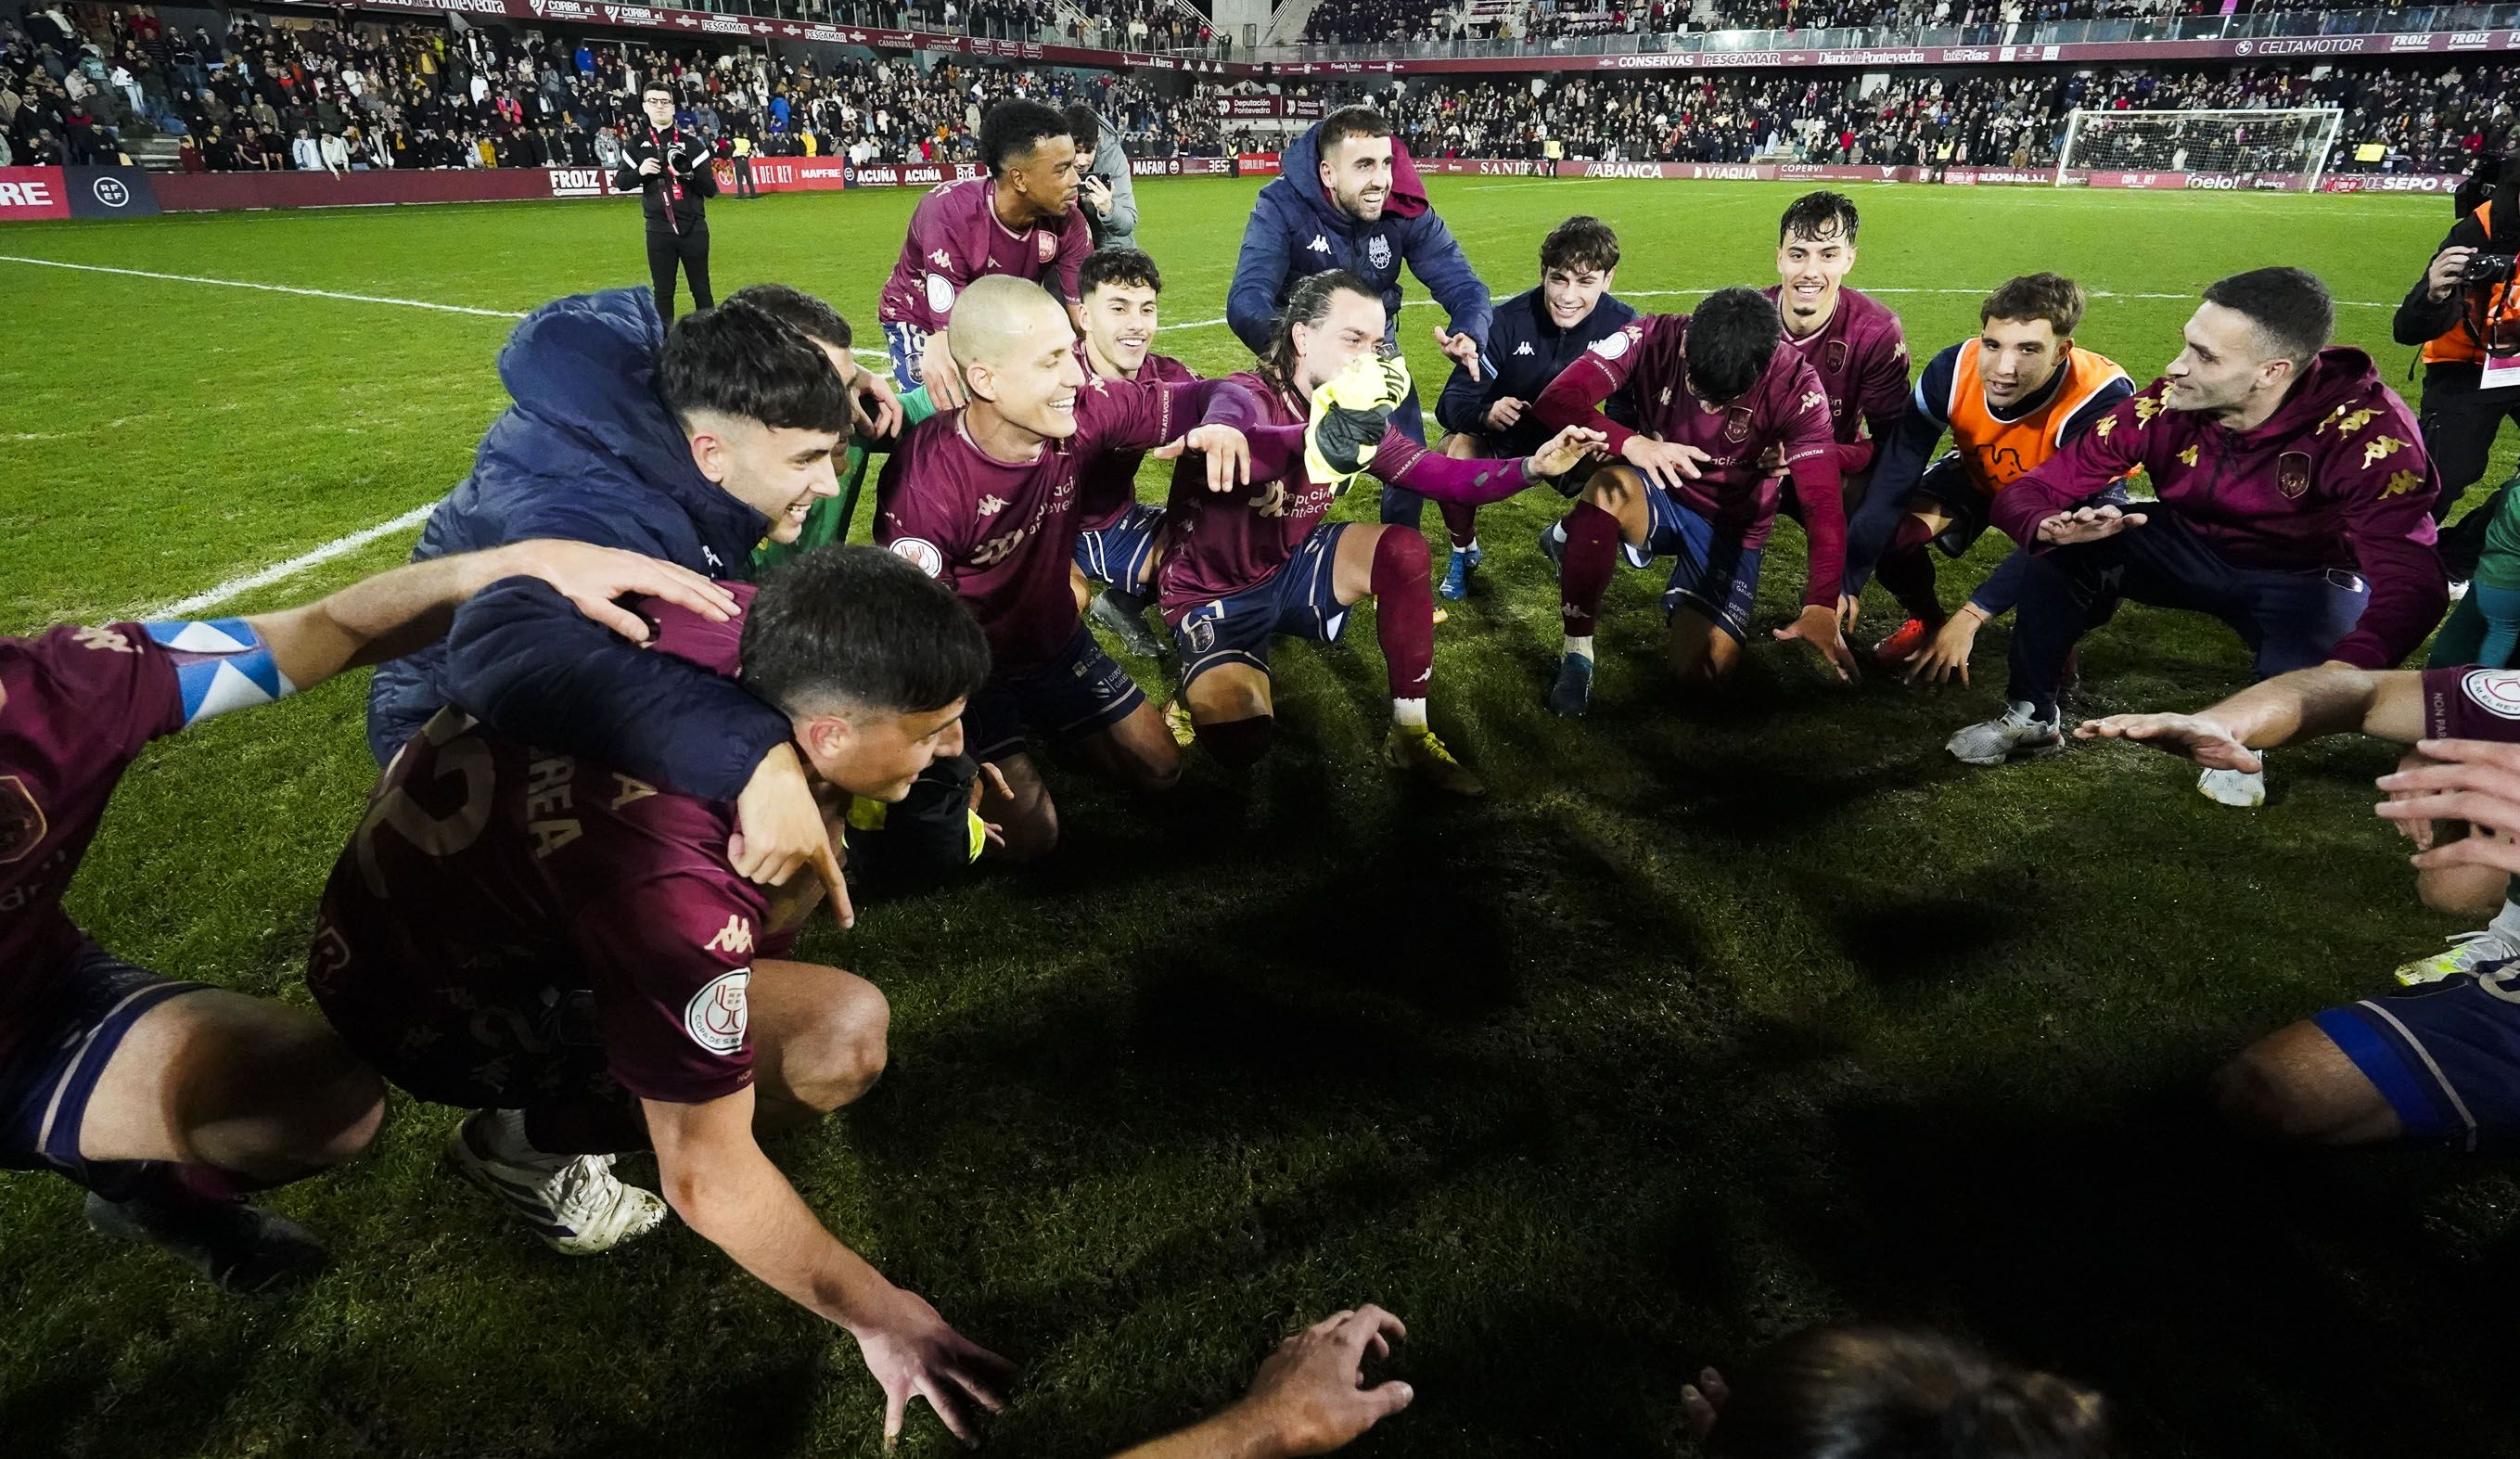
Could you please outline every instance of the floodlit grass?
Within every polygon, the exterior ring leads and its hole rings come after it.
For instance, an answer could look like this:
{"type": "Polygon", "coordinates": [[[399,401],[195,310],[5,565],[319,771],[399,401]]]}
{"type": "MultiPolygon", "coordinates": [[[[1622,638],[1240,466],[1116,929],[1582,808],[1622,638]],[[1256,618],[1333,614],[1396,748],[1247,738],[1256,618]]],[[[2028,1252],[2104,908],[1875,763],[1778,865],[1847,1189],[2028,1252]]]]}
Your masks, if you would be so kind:
{"type": "MultiPolygon", "coordinates": [[[[1247,779],[1201,764],[1169,801],[1140,804],[1054,767],[1068,836],[1050,865],[954,893],[868,905],[856,933],[817,932],[806,951],[873,977],[894,1003],[894,1066],[867,1102],[774,1152],[837,1233],[1025,1372],[993,1452],[1090,1456],[1221,1403],[1282,1329],[1368,1299],[1405,1314],[1418,1403],[1359,1450],[1410,1457],[1679,1453],[1679,1384],[1793,1324],[1848,1312],[1934,1319],[2104,1387],[2145,1454],[2465,1455],[2511,1451],[2505,1318],[2519,1189],[2501,1167],[2405,1155],[2310,1162],[2234,1149],[2204,1117],[2203,1075],[2255,1034],[2383,983],[2388,966],[2457,929],[2414,906],[2398,843],[2367,812],[2388,750],[2350,740],[2278,754],[2265,811],[2212,806],[2174,762],[2117,746],[1992,773],[1956,766],[1941,741],[1993,707],[2006,633],[1981,635],[1978,690],[1838,689],[1791,646],[1763,645],[1728,703],[1685,705],[1661,670],[1655,577],[1622,572],[1606,614],[1595,713],[1566,725],[1538,707],[1557,638],[1554,590],[1529,537],[1558,505],[1544,492],[1483,514],[1489,568],[1438,635],[1436,723],[1495,789],[1484,803],[1437,803],[1388,780],[1373,757],[1385,692],[1368,615],[1342,647],[1280,649],[1281,747],[1247,779]]],[[[30,1174],[0,1180],[0,1453],[35,1455],[797,1455],[874,1451],[880,1399],[850,1345],[680,1228],[602,1260],[556,1259],[436,1163],[451,1113],[403,1103],[365,1161],[272,1199],[334,1242],[339,1269],[294,1302],[239,1302],[85,1231],[69,1185],[30,1174]]],[[[458,479],[496,410],[503,318],[1,263],[0,629],[158,606],[427,503],[458,479]]],[[[2218,275],[2276,261],[2318,269],[2342,300],[2341,333],[2403,375],[2386,315],[2450,220],[2439,201],[1872,188],[1855,280],[1902,310],[1917,360],[1974,329],[1978,295],[2011,273],[2052,267],[2102,291],[2081,339],[2145,378],[2169,357],[2195,292],[2218,275]]],[[[86,927],[135,962],[292,1001],[318,888],[372,775],[360,735],[361,684],[190,732],[135,770],[71,897],[86,927]]],[[[628,206],[562,203],[13,227],[0,253],[521,312],[550,296],[645,278],[628,206]]],[[[1452,180],[1436,200],[1500,296],[1532,282],[1538,239],[1570,211],[1604,215],[1626,242],[1620,291],[1669,309],[1717,285],[1768,282],[1781,186],[1452,180]]],[[[873,192],[721,204],[712,222],[720,288],[778,278],[826,294],[874,341],[873,305],[915,196],[873,192]]],[[[2196,706],[2245,676],[2237,642],[2204,621],[2131,608],[2085,645],[2085,710],[2196,706]]],[[[1141,192],[1175,326],[1217,318],[1252,183],[1167,182],[1141,192]]],[[[243,601],[289,602],[400,558],[405,531],[243,601]]],[[[1760,605],[1778,623],[1800,594],[1799,534],[1781,529],[1760,605]]],[[[1243,363],[1227,330],[1173,331],[1158,346],[1211,372],[1243,363]]],[[[1431,392],[1437,309],[1410,308],[1401,337],[1431,392]]],[[[1992,541],[1944,578],[1955,595],[1997,561],[1992,541]]],[[[904,1450],[953,1448],[922,1414],[904,1450]]]]}

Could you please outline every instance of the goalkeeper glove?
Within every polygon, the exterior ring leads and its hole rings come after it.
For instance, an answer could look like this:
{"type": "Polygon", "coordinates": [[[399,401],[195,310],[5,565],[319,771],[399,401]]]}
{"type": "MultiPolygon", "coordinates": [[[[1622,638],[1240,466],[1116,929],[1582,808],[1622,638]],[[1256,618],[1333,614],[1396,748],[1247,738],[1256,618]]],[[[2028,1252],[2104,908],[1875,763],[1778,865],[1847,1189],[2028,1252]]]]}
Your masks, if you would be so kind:
{"type": "Polygon", "coordinates": [[[1307,432],[1305,461],[1310,476],[1343,493],[1366,471],[1389,427],[1389,414],[1410,395],[1410,379],[1404,360],[1368,353],[1352,361],[1341,372],[1313,391],[1307,432]]]}

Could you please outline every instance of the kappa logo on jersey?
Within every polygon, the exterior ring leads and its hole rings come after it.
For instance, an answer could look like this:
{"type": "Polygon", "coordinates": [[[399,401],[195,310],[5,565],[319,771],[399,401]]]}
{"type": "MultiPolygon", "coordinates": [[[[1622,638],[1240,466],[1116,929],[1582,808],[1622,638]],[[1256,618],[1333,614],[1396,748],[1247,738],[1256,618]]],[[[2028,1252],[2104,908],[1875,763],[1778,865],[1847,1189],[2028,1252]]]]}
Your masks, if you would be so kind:
{"type": "Polygon", "coordinates": [[[2466,674],[2461,682],[2462,689],[2475,704],[2499,717],[2520,720],[2520,670],[2477,668],[2466,674]]]}
{"type": "Polygon", "coordinates": [[[1807,391],[1802,397],[1798,408],[1803,411],[1808,411],[1816,407],[1828,403],[1825,395],[1820,391],[1807,391]]]}
{"type": "Polygon", "coordinates": [[[73,642],[89,650],[132,654],[137,652],[126,636],[108,628],[83,625],[72,633],[73,642]]]}
{"type": "Polygon", "coordinates": [[[684,1018],[687,1034],[702,1048],[720,1056],[732,1055],[742,1049],[748,1029],[748,968],[725,973],[697,991],[686,1007],[684,1018]]]}
{"type": "Polygon", "coordinates": [[[952,281],[932,271],[925,276],[925,292],[927,303],[931,312],[942,314],[951,310],[955,297],[955,291],[952,281]]]}
{"type": "Polygon", "coordinates": [[[1633,324],[1589,345],[1590,350],[1606,360],[1615,360],[1623,357],[1641,337],[1641,330],[1633,324]]]}
{"type": "Polygon", "coordinates": [[[939,268],[951,268],[953,260],[950,254],[941,248],[928,254],[929,259],[939,268]]]}
{"type": "Polygon", "coordinates": [[[1306,247],[1309,251],[1327,254],[1330,251],[1330,248],[1325,236],[1316,234],[1306,247]]]}
{"type": "Polygon", "coordinates": [[[977,504],[977,513],[982,518],[992,517],[1001,512],[1010,504],[1007,499],[991,494],[983,496],[977,504]]]}
{"type": "Polygon", "coordinates": [[[1518,356],[1529,356],[1535,353],[1531,342],[1525,341],[1518,344],[1513,353],[1518,356]]]}
{"type": "Polygon", "coordinates": [[[728,952],[738,956],[748,956],[753,947],[753,936],[747,921],[740,915],[731,914],[727,926],[716,933],[704,945],[707,950],[728,952]]]}
{"type": "Polygon", "coordinates": [[[47,817],[20,776],[0,776],[0,865],[16,862],[32,853],[42,843],[49,831],[47,817]]]}
{"type": "Polygon", "coordinates": [[[1384,269],[1390,267],[1393,257],[1391,243],[1386,235],[1377,234],[1369,239],[1367,252],[1369,261],[1374,269],[1384,269]]]}
{"type": "Polygon", "coordinates": [[[891,544],[891,551],[914,564],[931,577],[940,576],[944,564],[941,552],[934,544],[919,538],[901,538],[891,544]]]}

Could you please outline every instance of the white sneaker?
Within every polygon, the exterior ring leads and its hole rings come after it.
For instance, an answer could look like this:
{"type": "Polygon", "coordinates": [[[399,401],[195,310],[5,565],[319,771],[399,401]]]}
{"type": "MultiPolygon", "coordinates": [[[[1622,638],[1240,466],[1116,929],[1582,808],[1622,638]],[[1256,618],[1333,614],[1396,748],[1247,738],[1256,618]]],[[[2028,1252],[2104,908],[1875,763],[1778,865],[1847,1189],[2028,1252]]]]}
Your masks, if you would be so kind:
{"type": "Polygon", "coordinates": [[[554,1251],[570,1255],[601,1254],[654,1229],[663,1222],[669,1208],[657,1194],[623,1182],[612,1174],[613,1157],[527,1154],[520,1111],[480,1111],[466,1118],[449,1142],[449,1158],[464,1176],[518,1213],[554,1251]]]}
{"type": "Polygon", "coordinates": [[[1947,744],[1947,750],[1962,762],[1977,765],[2000,765],[2015,755],[2042,753],[2061,747],[2061,716],[2043,720],[2034,717],[2029,702],[2012,702],[2002,716],[1966,727],[1954,735],[1947,744]]]}
{"type": "Polygon", "coordinates": [[[2490,928],[2452,936],[2445,951],[2405,963],[2394,970],[2394,976],[2403,985],[2415,986],[2438,982],[2456,976],[2482,973],[2520,957],[2520,947],[2515,947],[2498,929],[2490,928]]]}
{"type": "Polygon", "coordinates": [[[2454,603],[2464,598],[2469,590],[2471,582],[2467,579],[2452,579],[2448,585],[2450,599],[2454,603]]]}
{"type": "Polygon", "coordinates": [[[2200,793],[2219,803],[2239,808],[2255,808],[2263,805],[2266,798],[2266,784],[2263,770],[2252,772],[2217,768],[2202,771],[2198,783],[2200,793]]]}

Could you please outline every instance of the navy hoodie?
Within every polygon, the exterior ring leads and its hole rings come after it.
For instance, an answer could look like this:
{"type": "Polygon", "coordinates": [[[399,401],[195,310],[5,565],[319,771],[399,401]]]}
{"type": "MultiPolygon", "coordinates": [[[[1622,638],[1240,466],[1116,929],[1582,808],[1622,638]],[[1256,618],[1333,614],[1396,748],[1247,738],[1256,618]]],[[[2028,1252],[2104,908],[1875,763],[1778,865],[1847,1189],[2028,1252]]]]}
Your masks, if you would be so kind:
{"type": "MultiPolygon", "coordinates": [[[[767,527],[766,518],[698,473],[682,429],[655,393],[654,365],[665,332],[648,288],[571,296],[541,307],[517,327],[499,357],[500,376],[516,403],[486,433],[471,475],[433,510],[412,560],[421,561],[536,538],[564,538],[626,549],[721,579],[739,575],[767,527]]],[[[762,755],[791,735],[787,718],[721,676],[633,645],[582,616],[547,584],[519,577],[494,585],[460,609],[446,642],[380,667],[369,695],[369,741],[382,764],[441,707],[454,703],[513,739],[573,752],[641,778],[720,801],[735,799],[762,755]]]]}

